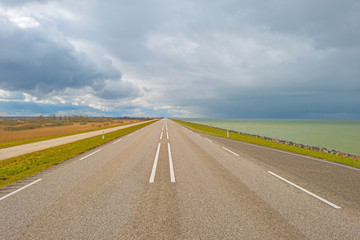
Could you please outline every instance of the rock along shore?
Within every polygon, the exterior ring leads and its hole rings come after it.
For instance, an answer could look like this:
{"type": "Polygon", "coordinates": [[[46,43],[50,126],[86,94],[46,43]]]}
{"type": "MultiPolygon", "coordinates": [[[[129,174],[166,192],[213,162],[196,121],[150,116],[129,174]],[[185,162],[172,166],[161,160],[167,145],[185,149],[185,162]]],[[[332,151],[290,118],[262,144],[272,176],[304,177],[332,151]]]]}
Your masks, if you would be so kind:
{"type": "MultiPolygon", "coordinates": [[[[344,157],[347,157],[360,160],[360,156],[358,156],[338,151],[334,150],[335,149],[329,150],[327,148],[321,147],[312,146],[291,142],[293,141],[289,141],[281,140],[276,138],[272,138],[263,136],[246,133],[241,132],[232,130],[229,130],[229,132],[236,133],[242,135],[254,137],[261,139],[267,140],[279,143],[297,147],[311,150],[326,153],[344,157]]],[[[227,131],[227,129],[201,124],[198,125],[201,125],[218,129],[227,131]]]]}

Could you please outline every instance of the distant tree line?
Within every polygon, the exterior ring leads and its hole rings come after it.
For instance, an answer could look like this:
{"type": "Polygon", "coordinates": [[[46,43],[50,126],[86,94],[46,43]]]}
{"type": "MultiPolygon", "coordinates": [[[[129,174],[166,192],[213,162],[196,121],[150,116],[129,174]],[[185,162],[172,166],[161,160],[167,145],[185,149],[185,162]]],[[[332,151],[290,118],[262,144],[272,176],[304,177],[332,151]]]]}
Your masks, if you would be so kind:
{"type": "MultiPolygon", "coordinates": [[[[2,118],[0,121],[0,125],[4,125],[4,130],[11,131],[34,129],[44,127],[51,127],[71,125],[75,123],[80,123],[81,125],[85,125],[88,123],[106,123],[113,122],[116,118],[102,117],[100,118],[96,117],[92,117],[77,115],[68,115],[60,116],[52,115],[46,116],[40,115],[39,117],[21,118],[2,118]]],[[[120,118],[123,119],[125,118],[120,118]]]]}

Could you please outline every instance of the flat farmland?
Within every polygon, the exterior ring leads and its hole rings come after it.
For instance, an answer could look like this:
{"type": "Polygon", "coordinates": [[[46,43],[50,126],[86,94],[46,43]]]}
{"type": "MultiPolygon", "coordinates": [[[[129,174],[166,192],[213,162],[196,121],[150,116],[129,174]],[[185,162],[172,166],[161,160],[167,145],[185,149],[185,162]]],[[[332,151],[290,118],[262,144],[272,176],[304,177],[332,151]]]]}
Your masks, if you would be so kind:
{"type": "Polygon", "coordinates": [[[6,126],[0,126],[0,144],[25,140],[37,138],[47,137],[59,135],[75,133],[79,132],[95,130],[101,128],[115,126],[137,122],[140,120],[135,120],[129,119],[131,120],[115,120],[103,122],[98,122],[78,123],[74,123],[70,125],[58,126],[44,126],[39,128],[22,130],[6,130],[6,126]]]}

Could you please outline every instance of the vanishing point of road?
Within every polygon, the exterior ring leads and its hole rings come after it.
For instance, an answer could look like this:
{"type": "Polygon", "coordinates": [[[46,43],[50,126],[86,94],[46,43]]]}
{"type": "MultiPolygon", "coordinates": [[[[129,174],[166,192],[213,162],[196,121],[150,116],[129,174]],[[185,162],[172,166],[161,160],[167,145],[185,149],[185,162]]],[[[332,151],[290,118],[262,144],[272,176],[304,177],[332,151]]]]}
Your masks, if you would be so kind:
{"type": "Polygon", "coordinates": [[[0,239],[360,239],[360,170],[354,168],[299,155],[193,132],[170,120],[164,119],[64,162],[0,190],[0,239]]]}

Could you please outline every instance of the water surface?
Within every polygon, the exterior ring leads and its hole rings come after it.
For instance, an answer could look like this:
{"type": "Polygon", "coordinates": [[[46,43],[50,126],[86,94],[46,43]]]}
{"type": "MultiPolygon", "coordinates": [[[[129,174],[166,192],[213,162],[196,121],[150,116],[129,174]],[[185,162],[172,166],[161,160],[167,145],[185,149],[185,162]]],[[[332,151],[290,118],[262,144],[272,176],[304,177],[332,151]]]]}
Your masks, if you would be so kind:
{"type": "Polygon", "coordinates": [[[218,119],[195,118],[183,120],[207,125],[253,134],[299,143],[307,145],[322,147],[352,154],[360,155],[360,120],[325,120],[291,119],[218,119]]]}

